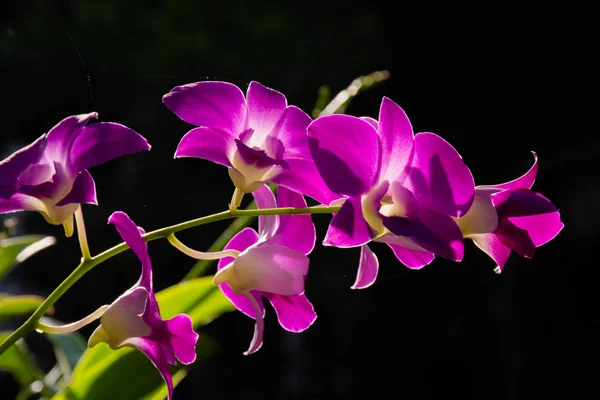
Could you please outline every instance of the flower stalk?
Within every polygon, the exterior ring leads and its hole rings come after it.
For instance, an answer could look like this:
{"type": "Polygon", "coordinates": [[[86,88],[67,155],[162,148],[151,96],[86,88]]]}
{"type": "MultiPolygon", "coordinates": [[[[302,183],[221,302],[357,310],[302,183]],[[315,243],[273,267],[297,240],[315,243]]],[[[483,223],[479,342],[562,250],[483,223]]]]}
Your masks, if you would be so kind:
{"type": "MultiPolygon", "coordinates": [[[[88,272],[99,264],[129,249],[128,245],[123,242],[89,259],[84,259],[73,271],[46,299],[28,319],[7,338],[0,345],[0,355],[18,340],[37,327],[40,320],[53,305],[80,279],[88,272]]],[[[336,206],[324,207],[319,206],[315,207],[297,208],[292,207],[245,210],[229,210],[188,221],[149,232],[142,236],[146,242],[168,237],[171,234],[214,222],[242,216],[250,217],[268,215],[290,215],[313,214],[330,214],[339,211],[340,207],[336,206]]]]}
{"type": "Polygon", "coordinates": [[[78,238],[81,250],[83,260],[88,260],[92,259],[88,244],[87,237],[84,219],[81,206],[79,206],[75,212],[75,218],[78,238]]]}
{"type": "Polygon", "coordinates": [[[61,325],[55,325],[44,323],[45,317],[42,317],[37,323],[35,328],[37,331],[56,334],[61,334],[73,332],[78,330],[96,320],[100,318],[108,308],[108,304],[100,307],[94,312],[78,321],[72,323],[61,325]]]}

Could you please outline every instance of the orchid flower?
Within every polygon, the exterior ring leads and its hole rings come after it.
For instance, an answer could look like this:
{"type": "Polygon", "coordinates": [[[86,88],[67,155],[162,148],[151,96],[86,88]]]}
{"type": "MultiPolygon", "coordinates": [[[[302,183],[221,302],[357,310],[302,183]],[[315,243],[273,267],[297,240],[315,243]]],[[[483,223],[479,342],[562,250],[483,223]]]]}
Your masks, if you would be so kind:
{"type": "Polygon", "coordinates": [[[107,343],[111,349],[117,349],[125,346],[134,348],[142,352],[154,365],[162,376],[168,387],[169,394],[168,398],[172,399],[173,384],[169,364],[176,365],[175,357],[183,364],[191,364],[196,358],[195,347],[199,335],[193,331],[191,318],[183,313],[166,321],[162,319],[153,288],[152,277],[152,267],[146,243],[142,238],[143,230],[135,225],[124,212],[114,212],[109,219],[109,223],[114,224],[121,237],[130,247],[141,261],[142,271],[139,281],[131,288],[113,302],[104,312],[100,320],[101,324],[90,336],[88,345],[90,348],[102,342],[107,343]]]}
{"type": "Polygon", "coordinates": [[[464,237],[472,239],[474,243],[497,263],[497,272],[501,271],[509,257],[512,250],[524,257],[529,258],[533,256],[535,249],[551,240],[560,232],[564,225],[561,221],[559,211],[547,198],[531,189],[534,183],[538,170],[538,157],[533,151],[534,165],[522,176],[509,182],[493,185],[477,186],[473,205],[467,214],[456,220],[463,233],[464,237]]]}
{"type": "Polygon", "coordinates": [[[174,157],[193,157],[206,159],[229,168],[229,174],[236,188],[232,204],[233,209],[238,206],[244,193],[251,193],[269,182],[276,183],[313,198],[322,203],[327,204],[339,197],[330,192],[317,172],[308,148],[306,130],[312,118],[295,106],[288,106],[286,96],[255,81],[249,84],[246,97],[238,87],[227,82],[205,81],[176,87],[163,97],[164,104],[182,120],[198,127],[188,132],[181,140],[174,157]]]}
{"type": "Polygon", "coordinates": [[[85,126],[90,119],[99,117],[96,112],[67,117],[31,144],[0,162],[0,213],[28,210],[40,212],[48,223],[56,225],[63,224],[67,236],[71,236],[74,229],[73,215],[81,204],[97,204],[95,183],[87,169],[121,156],[151,149],[150,145],[141,135],[122,125],[109,122],[103,122],[85,126]]]}
{"type": "Polygon", "coordinates": [[[436,254],[452,260],[461,261],[464,251],[462,233],[453,218],[463,216],[470,209],[474,196],[474,183],[471,173],[456,150],[442,138],[432,133],[421,133],[414,135],[411,124],[403,110],[391,100],[384,97],[380,108],[379,121],[369,118],[360,118],[344,115],[332,115],[321,117],[312,122],[308,128],[309,146],[318,170],[331,191],[345,198],[342,208],[332,219],[323,244],[340,247],[362,247],[357,280],[352,288],[365,288],[375,281],[378,270],[377,258],[367,245],[371,241],[383,242],[389,245],[398,259],[409,268],[420,268],[430,263],[436,254]]]}
{"type": "MultiPolygon", "coordinates": [[[[222,258],[218,264],[218,271],[214,278],[214,284],[218,285],[227,298],[243,313],[256,320],[254,336],[246,355],[256,352],[262,346],[264,325],[263,319],[265,311],[263,297],[270,301],[276,312],[280,325],[285,329],[292,332],[300,332],[305,330],[315,321],[317,317],[311,304],[304,293],[304,282],[308,272],[309,260],[307,256],[313,249],[317,237],[310,215],[259,216],[259,232],[247,227],[232,238],[224,248],[240,252],[235,258],[229,257],[222,258]]],[[[272,192],[266,185],[253,192],[258,208],[275,208],[278,202],[280,207],[306,207],[306,202],[302,196],[283,187],[278,187],[277,202],[272,192]]]]}

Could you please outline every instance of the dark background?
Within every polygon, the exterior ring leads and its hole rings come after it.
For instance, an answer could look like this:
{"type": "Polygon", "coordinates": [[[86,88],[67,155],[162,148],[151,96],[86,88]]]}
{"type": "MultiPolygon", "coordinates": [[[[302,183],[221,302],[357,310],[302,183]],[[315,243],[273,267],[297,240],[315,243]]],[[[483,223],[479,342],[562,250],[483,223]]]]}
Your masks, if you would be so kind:
{"type": "MultiPolygon", "coordinates": [[[[252,320],[235,311],[221,317],[202,330],[220,341],[221,349],[214,359],[198,362],[175,392],[176,398],[266,399],[363,398],[370,395],[396,398],[533,399],[553,397],[580,398],[597,394],[599,344],[597,238],[599,226],[600,183],[594,169],[600,144],[597,136],[599,96],[596,19],[591,11],[549,6],[527,9],[502,5],[458,7],[423,2],[419,7],[382,2],[272,2],[106,1],[29,1],[2,3],[0,14],[0,87],[2,91],[0,158],[29,143],[66,116],[96,110],[102,121],[118,121],[143,134],[153,146],[152,152],[128,156],[92,169],[101,206],[84,208],[93,254],[114,245],[120,238],[105,221],[114,210],[125,210],[135,222],[150,230],[226,209],[233,188],[224,168],[203,160],[172,158],[180,137],[191,128],[163,106],[161,96],[177,85],[203,80],[226,80],[244,89],[252,79],[283,92],[291,103],[311,112],[320,85],[327,84],[336,93],[358,76],[386,68],[392,74],[388,82],[360,95],[347,110],[349,114],[377,117],[381,96],[391,97],[406,110],[416,130],[439,133],[457,148],[472,170],[478,184],[500,183],[520,175],[531,165],[530,149],[539,152],[540,170],[535,188],[559,206],[566,226],[556,239],[538,250],[532,261],[512,255],[502,275],[493,274],[494,263],[468,242],[464,262],[455,263],[440,259],[419,272],[405,269],[385,245],[373,244],[381,265],[379,279],[369,290],[351,291],[360,251],[316,247],[306,290],[320,317],[303,335],[282,331],[271,308],[267,312],[265,344],[255,356],[243,357],[252,334],[252,320]]],[[[77,265],[78,242],[62,238],[62,228],[46,225],[38,214],[22,214],[18,232],[56,234],[60,243],[22,265],[0,287],[2,291],[47,294],[77,265]]],[[[100,305],[109,303],[138,278],[139,266],[133,255],[126,252],[93,271],[68,292],[56,306],[56,317],[67,322],[82,317],[100,305]]],[[[194,263],[161,240],[150,245],[157,290],[177,282],[194,263]]],[[[206,248],[226,226],[226,222],[195,229],[180,237],[195,248],[206,248]]],[[[50,367],[49,349],[32,334],[29,340],[45,369],[50,367]]],[[[0,398],[13,398],[17,386],[8,375],[0,375],[0,398]]],[[[316,216],[318,239],[322,240],[330,218],[316,216]]]]}

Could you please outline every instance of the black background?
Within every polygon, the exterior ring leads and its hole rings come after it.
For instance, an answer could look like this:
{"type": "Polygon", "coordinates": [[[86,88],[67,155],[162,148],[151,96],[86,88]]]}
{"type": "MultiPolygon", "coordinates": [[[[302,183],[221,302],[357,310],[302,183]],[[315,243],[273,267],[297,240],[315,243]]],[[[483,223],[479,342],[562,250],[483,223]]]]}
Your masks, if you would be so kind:
{"type": "MultiPolygon", "coordinates": [[[[600,183],[594,170],[598,145],[598,80],[596,16],[589,10],[546,5],[529,9],[497,3],[464,7],[423,2],[417,6],[380,2],[270,2],[126,1],[109,0],[99,2],[43,1],[4,2],[0,14],[0,87],[2,91],[0,159],[28,143],[66,116],[97,110],[101,121],[121,122],[144,135],[154,147],[151,152],[125,157],[90,170],[96,181],[100,206],[84,209],[93,254],[114,245],[120,238],[105,221],[114,210],[124,210],[146,231],[226,209],[233,188],[224,168],[203,160],[172,158],[179,139],[191,128],[165,108],[160,98],[174,86],[201,80],[226,80],[244,88],[252,79],[285,93],[289,102],[310,113],[320,86],[327,83],[335,93],[357,77],[382,68],[391,71],[390,81],[357,97],[347,113],[377,117],[381,97],[389,96],[405,109],[416,131],[437,132],[455,146],[470,167],[479,185],[507,181],[521,174],[531,166],[530,149],[540,156],[540,169],[535,187],[559,207],[566,226],[556,239],[538,250],[532,261],[512,255],[502,275],[493,274],[494,263],[468,242],[462,264],[439,259],[421,271],[407,271],[385,245],[373,245],[381,264],[379,279],[369,290],[352,291],[359,251],[316,247],[306,290],[320,317],[303,335],[284,332],[278,325],[273,311],[268,309],[264,347],[255,355],[243,356],[252,334],[252,321],[238,312],[226,314],[202,330],[220,341],[221,348],[216,358],[197,363],[175,392],[175,398],[265,399],[362,398],[369,395],[412,399],[455,398],[492,399],[585,398],[595,396],[599,350],[597,236],[599,228],[600,183]]],[[[38,214],[22,214],[18,232],[56,234],[60,243],[23,264],[0,286],[0,290],[48,295],[78,262],[78,244],[62,237],[62,228],[46,225],[38,214]]],[[[133,255],[127,252],[99,267],[79,282],[57,303],[55,316],[64,321],[77,319],[118,296],[138,278],[139,266],[133,255]]],[[[176,283],[194,263],[161,240],[150,245],[157,290],[176,283]]],[[[218,223],[181,234],[182,240],[195,247],[206,248],[228,223],[218,223]]],[[[44,369],[52,366],[48,346],[31,334],[29,341],[44,369]]],[[[8,374],[0,374],[1,399],[14,397],[17,387],[8,374]]],[[[330,218],[316,216],[318,237],[321,241],[330,218]]]]}

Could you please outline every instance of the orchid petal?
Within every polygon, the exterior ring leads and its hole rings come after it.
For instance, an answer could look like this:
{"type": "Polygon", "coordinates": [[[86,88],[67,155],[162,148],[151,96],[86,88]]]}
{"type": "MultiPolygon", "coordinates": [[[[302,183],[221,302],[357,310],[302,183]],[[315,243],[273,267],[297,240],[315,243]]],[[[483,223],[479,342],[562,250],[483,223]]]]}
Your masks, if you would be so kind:
{"type": "MultiPolygon", "coordinates": [[[[232,249],[242,252],[256,243],[259,239],[258,233],[251,228],[245,228],[233,237],[224,248],[225,250],[232,249]]],[[[242,294],[235,294],[227,283],[223,283],[219,285],[219,287],[223,293],[232,303],[238,310],[252,318],[256,318],[257,316],[254,311],[254,309],[247,297],[242,294]]],[[[234,261],[234,257],[224,257],[218,261],[218,270],[220,270],[234,261]]],[[[262,316],[265,312],[260,292],[252,291],[249,293],[253,294],[261,311],[262,316]]]]}
{"type": "Polygon", "coordinates": [[[499,214],[502,218],[506,218],[517,227],[526,230],[536,247],[540,246],[551,240],[561,231],[564,226],[560,219],[560,214],[555,206],[545,197],[539,193],[528,190],[508,190],[492,195],[492,200],[497,208],[499,214]]]}
{"type": "Polygon", "coordinates": [[[532,166],[525,174],[520,177],[508,182],[500,184],[492,185],[486,185],[478,186],[481,188],[487,188],[504,190],[515,189],[530,189],[533,185],[535,181],[537,175],[538,169],[538,158],[536,152],[532,152],[535,161],[532,166]]]}
{"type": "MultiPolygon", "coordinates": [[[[129,338],[148,336],[152,333],[152,328],[139,316],[145,311],[148,294],[146,289],[142,287],[136,287],[121,296],[111,304],[101,317],[101,325],[107,337],[101,337],[112,349],[120,348],[129,338]]],[[[92,347],[98,343],[97,335],[92,335],[89,342],[89,346],[92,347]]]]}
{"type": "Polygon", "coordinates": [[[18,187],[27,186],[34,186],[39,185],[52,179],[55,172],[53,165],[55,164],[49,164],[46,162],[30,164],[17,178],[16,183],[18,187]]]}
{"type": "MultiPolygon", "coordinates": [[[[316,231],[310,214],[303,215],[279,215],[279,224],[276,229],[275,233],[269,242],[270,244],[284,246],[298,251],[304,254],[308,254],[313,250],[316,240],[316,231]]],[[[303,196],[280,185],[277,189],[277,201],[279,207],[306,208],[307,204],[303,196]]]]}
{"type": "Polygon", "coordinates": [[[413,145],[414,135],[410,121],[404,111],[395,102],[384,96],[380,109],[378,130],[380,135],[381,145],[381,179],[385,179],[391,182],[395,180],[402,172],[409,163],[413,145]]]}
{"type": "Polygon", "coordinates": [[[128,340],[125,344],[127,346],[133,347],[141,352],[151,361],[162,377],[168,388],[168,399],[171,400],[173,391],[172,374],[170,369],[167,355],[164,351],[160,341],[151,337],[136,337],[128,340]]]}
{"type": "Polygon", "coordinates": [[[289,170],[284,170],[277,176],[273,180],[273,182],[299,193],[310,197],[323,204],[328,205],[333,201],[342,197],[332,192],[319,173],[312,159],[288,159],[287,163],[289,170]]]}
{"type": "Polygon", "coordinates": [[[372,125],[377,131],[379,127],[379,123],[376,119],[369,117],[364,116],[359,118],[367,122],[371,125],[372,125]]]}
{"type": "Polygon", "coordinates": [[[57,203],[57,206],[62,206],[73,203],[76,204],[92,204],[97,205],[95,182],[90,174],[87,170],[82,170],[75,178],[71,190],[61,201],[57,203]]]}
{"type": "Polygon", "coordinates": [[[142,286],[149,292],[149,296],[153,299],[152,276],[152,266],[148,251],[147,244],[142,237],[140,230],[125,212],[117,211],[112,214],[109,218],[109,223],[113,224],[121,237],[130,248],[132,249],[139,259],[142,265],[142,273],[138,285],[142,286]]]}
{"type": "Polygon", "coordinates": [[[25,210],[25,209],[21,203],[21,202],[14,201],[14,199],[9,200],[1,199],[0,197],[0,214],[21,211],[25,210]]]}
{"type": "Polygon", "coordinates": [[[281,118],[287,106],[287,100],[283,94],[275,90],[266,87],[256,81],[252,81],[248,86],[246,98],[248,117],[248,127],[254,130],[254,134],[251,141],[252,145],[260,145],[273,129],[281,118]]]}
{"type": "MultiPolygon", "coordinates": [[[[63,164],[67,165],[74,143],[82,132],[88,121],[93,118],[97,119],[99,115],[95,112],[91,112],[93,113],[70,116],[64,119],[54,126],[47,134],[47,144],[45,154],[49,160],[58,161],[63,164]]],[[[78,170],[74,172],[80,172],[78,170]]]]}
{"type": "Polygon", "coordinates": [[[367,192],[374,184],[379,175],[380,153],[379,137],[376,130],[367,122],[358,118],[340,114],[335,114],[318,118],[308,126],[309,147],[318,170],[328,187],[335,193],[342,195],[357,196],[367,192]]]}
{"type": "Polygon", "coordinates": [[[511,253],[511,249],[507,246],[493,233],[486,234],[482,234],[469,236],[477,246],[489,256],[493,259],[500,268],[502,270],[511,253]]]}
{"type": "Polygon", "coordinates": [[[483,234],[493,232],[496,228],[498,224],[498,215],[491,198],[490,194],[478,187],[475,192],[475,196],[473,204],[467,213],[456,220],[456,222],[460,228],[463,234],[463,236],[468,237],[475,234],[483,234]]]}
{"type": "Polygon", "coordinates": [[[344,248],[361,246],[369,242],[377,235],[364,218],[360,196],[355,196],[347,199],[341,208],[335,215],[330,224],[323,243],[324,245],[340,247],[344,248]]]}
{"type": "Polygon", "coordinates": [[[182,364],[190,364],[195,361],[196,357],[195,347],[199,336],[193,329],[193,323],[189,316],[185,314],[180,314],[168,320],[164,321],[166,328],[169,333],[169,343],[173,350],[173,353],[182,364]]]}
{"type": "Polygon", "coordinates": [[[99,165],[116,158],[150,149],[151,147],[145,138],[126,126],[120,124],[109,122],[102,122],[86,126],[74,142],[71,151],[71,166],[74,172],[78,172],[84,169],[99,165]]]}
{"type": "Polygon", "coordinates": [[[427,251],[421,251],[409,249],[404,247],[388,243],[388,245],[392,250],[399,261],[407,267],[411,269],[420,269],[427,265],[431,263],[435,257],[434,253],[427,251]]]}
{"type": "Polygon", "coordinates": [[[16,192],[15,184],[18,176],[28,167],[32,164],[38,163],[44,152],[46,144],[46,135],[42,135],[32,143],[14,153],[4,160],[0,161],[0,198],[8,199],[13,194],[16,192]]]}
{"type": "Polygon", "coordinates": [[[205,159],[225,166],[230,167],[231,163],[229,157],[235,149],[233,136],[225,131],[203,127],[193,129],[183,136],[176,150],[175,158],[190,157],[205,159]]]}
{"type": "Polygon", "coordinates": [[[384,225],[394,234],[407,237],[423,248],[440,256],[456,261],[462,260],[464,253],[463,237],[459,227],[451,217],[426,209],[422,209],[418,218],[414,219],[391,217],[382,217],[384,225]]]}
{"type": "Polygon", "coordinates": [[[285,296],[268,293],[265,293],[265,297],[270,301],[276,312],[280,325],[288,331],[297,333],[305,330],[314,323],[317,317],[313,306],[304,294],[293,296],[285,296]]]}
{"type": "Polygon", "coordinates": [[[306,113],[297,107],[293,106],[288,106],[277,123],[272,129],[271,134],[265,138],[264,147],[267,152],[276,158],[286,158],[284,159],[297,158],[312,159],[308,145],[307,128],[312,120],[306,113]]]}
{"type": "Polygon", "coordinates": [[[502,243],[513,250],[522,257],[532,258],[534,254],[536,246],[531,239],[527,231],[516,226],[507,219],[502,219],[498,225],[497,229],[493,232],[502,243]]]}
{"type": "Polygon", "coordinates": [[[224,131],[236,136],[245,129],[246,121],[246,101],[242,92],[237,86],[227,82],[211,81],[209,82],[198,82],[176,87],[163,96],[163,103],[174,113],[184,121],[194,125],[207,127],[224,131]]]}
{"type": "Polygon", "coordinates": [[[420,205],[438,212],[456,217],[464,215],[469,209],[474,199],[475,188],[473,178],[470,171],[458,153],[450,144],[440,137],[432,133],[418,133],[414,140],[414,155],[411,166],[407,170],[405,186],[414,193],[420,205]]]}
{"type": "Polygon", "coordinates": [[[283,246],[263,244],[259,246],[249,248],[238,256],[233,263],[219,270],[215,276],[213,282],[218,285],[226,281],[235,294],[239,294],[254,290],[290,296],[300,294],[304,291],[304,281],[308,272],[309,260],[307,256],[295,250],[283,246]]]}
{"type": "Polygon", "coordinates": [[[377,257],[371,250],[368,245],[364,244],[361,248],[360,260],[356,280],[351,289],[362,289],[371,286],[375,281],[377,277],[379,268],[379,263],[377,257]]]}
{"type": "MultiPolygon", "coordinates": [[[[259,350],[263,343],[264,327],[264,313],[265,312],[261,313],[261,308],[257,302],[256,298],[252,295],[247,293],[245,295],[252,306],[255,314],[256,315],[254,332],[252,341],[248,349],[243,355],[249,355],[254,353],[259,350]]],[[[261,303],[262,305],[262,298],[261,303]]]]}
{"type": "MultiPolygon", "coordinates": [[[[261,238],[270,239],[276,231],[279,224],[280,215],[264,215],[258,217],[258,223],[259,227],[258,231],[261,238]]],[[[274,195],[270,188],[266,185],[261,187],[252,193],[258,209],[273,208],[277,208],[277,203],[274,195]]]]}

